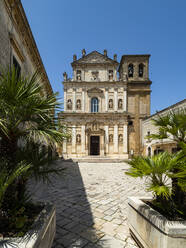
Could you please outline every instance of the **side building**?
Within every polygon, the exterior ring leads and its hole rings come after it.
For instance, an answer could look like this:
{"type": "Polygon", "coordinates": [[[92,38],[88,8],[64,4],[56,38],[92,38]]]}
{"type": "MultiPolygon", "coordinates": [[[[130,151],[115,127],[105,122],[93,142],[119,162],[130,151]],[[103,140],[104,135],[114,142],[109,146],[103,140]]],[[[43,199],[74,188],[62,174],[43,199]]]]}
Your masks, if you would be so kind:
{"type": "Polygon", "coordinates": [[[142,121],[142,135],[141,137],[142,141],[143,155],[150,156],[156,154],[158,154],[160,152],[167,151],[171,153],[175,153],[173,152],[177,151],[177,143],[172,140],[171,137],[166,139],[158,140],[147,139],[146,136],[152,134],[156,134],[158,131],[158,127],[154,126],[152,120],[157,118],[159,116],[164,116],[170,112],[172,111],[177,112],[175,111],[180,111],[184,109],[186,110],[186,99],[183,100],[160,111],[155,114],[154,114],[142,121]]]}
{"type": "Polygon", "coordinates": [[[63,142],[63,146],[60,150],[61,155],[65,158],[80,158],[90,156],[98,156],[112,158],[126,159],[132,154],[139,154],[141,150],[140,137],[140,133],[141,121],[146,117],[150,115],[150,88],[151,82],[149,79],[149,59],[150,55],[126,55],[122,56],[120,64],[117,61],[117,55],[112,59],[108,57],[106,49],[103,54],[94,51],[86,55],[85,49],[82,49],[82,58],[78,59],[76,55],[73,56],[73,62],[71,63],[73,71],[73,78],[69,79],[66,73],[64,73],[64,111],[59,114],[60,119],[62,118],[64,123],[68,128],[71,133],[71,139],[63,142]],[[117,75],[119,71],[119,79],[117,75]]]}
{"type": "Polygon", "coordinates": [[[27,19],[22,5],[20,0],[1,0],[0,3],[0,70],[9,66],[10,68],[13,64],[20,74],[25,75],[30,75],[37,70],[39,74],[41,83],[43,88],[43,94],[47,95],[52,93],[52,89],[43,64],[33,36],[27,19]]]}

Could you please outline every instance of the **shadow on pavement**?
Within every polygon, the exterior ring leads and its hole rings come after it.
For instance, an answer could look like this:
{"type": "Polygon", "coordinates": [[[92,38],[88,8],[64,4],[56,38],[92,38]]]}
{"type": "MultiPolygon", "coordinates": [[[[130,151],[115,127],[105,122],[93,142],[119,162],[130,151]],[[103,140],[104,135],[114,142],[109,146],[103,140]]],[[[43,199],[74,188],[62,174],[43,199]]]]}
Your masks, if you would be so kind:
{"type": "Polygon", "coordinates": [[[96,243],[104,234],[93,228],[94,220],[92,214],[90,205],[88,201],[81,174],[79,169],[79,165],[71,160],[60,160],[55,162],[54,166],[59,166],[65,168],[63,176],[51,176],[52,185],[44,185],[41,183],[37,184],[33,181],[29,183],[29,189],[34,193],[33,200],[38,201],[50,201],[56,205],[57,218],[56,222],[56,236],[53,244],[53,248],[74,248],[83,247],[87,248],[92,247],[106,247],[103,245],[96,245],[96,243]]]}

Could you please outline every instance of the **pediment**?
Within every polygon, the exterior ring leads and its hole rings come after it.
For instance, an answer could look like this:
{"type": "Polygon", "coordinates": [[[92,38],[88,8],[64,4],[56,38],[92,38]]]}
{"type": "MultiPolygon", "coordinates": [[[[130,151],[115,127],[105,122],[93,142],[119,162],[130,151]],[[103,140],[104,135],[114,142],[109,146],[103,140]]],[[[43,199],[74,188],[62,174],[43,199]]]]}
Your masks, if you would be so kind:
{"type": "Polygon", "coordinates": [[[120,64],[118,62],[113,60],[106,56],[96,51],[94,51],[88,54],[84,57],[80,58],[80,59],[73,62],[72,65],[79,64],[109,64],[116,65],[120,64]]]}
{"type": "Polygon", "coordinates": [[[86,91],[89,93],[102,93],[104,92],[100,89],[96,87],[92,88],[86,91]]]}

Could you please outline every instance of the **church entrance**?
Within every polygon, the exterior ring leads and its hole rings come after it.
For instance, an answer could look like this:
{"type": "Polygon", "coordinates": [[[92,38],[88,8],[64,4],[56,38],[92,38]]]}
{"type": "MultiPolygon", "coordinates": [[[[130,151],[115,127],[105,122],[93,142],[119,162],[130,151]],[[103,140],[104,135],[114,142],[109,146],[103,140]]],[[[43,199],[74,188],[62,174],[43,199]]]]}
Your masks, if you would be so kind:
{"type": "Polygon", "coordinates": [[[90,136],[90,155],[100,155],[100,136],[90,136]]]}

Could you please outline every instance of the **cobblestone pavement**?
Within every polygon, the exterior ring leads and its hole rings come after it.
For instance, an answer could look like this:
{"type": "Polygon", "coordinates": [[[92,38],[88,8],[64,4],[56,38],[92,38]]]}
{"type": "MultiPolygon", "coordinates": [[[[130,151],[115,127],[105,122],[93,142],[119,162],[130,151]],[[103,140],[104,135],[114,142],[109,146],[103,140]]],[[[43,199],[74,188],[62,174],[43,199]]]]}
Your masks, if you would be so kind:
{"type": "Polygon", "coordinates": [[[53,248],[84,248],[95,248],[99,247],[108,248],[133,248],[138,247],[130,236],[127,224],[127,197],[136,195],[141,196],[145,194],[143,181],[126,176],[125,172],[128,167],[126,163],[76,163],[68,161],[57,161],[58,166],[66,168],[63,176],[53,177],[51,179],[54,185],[34,185],[32,189],[36,194],[34,198],[41,201],[51,201],[56,205],[57,213],[57,223],[56,236],[53,244],[53,248]]]}

